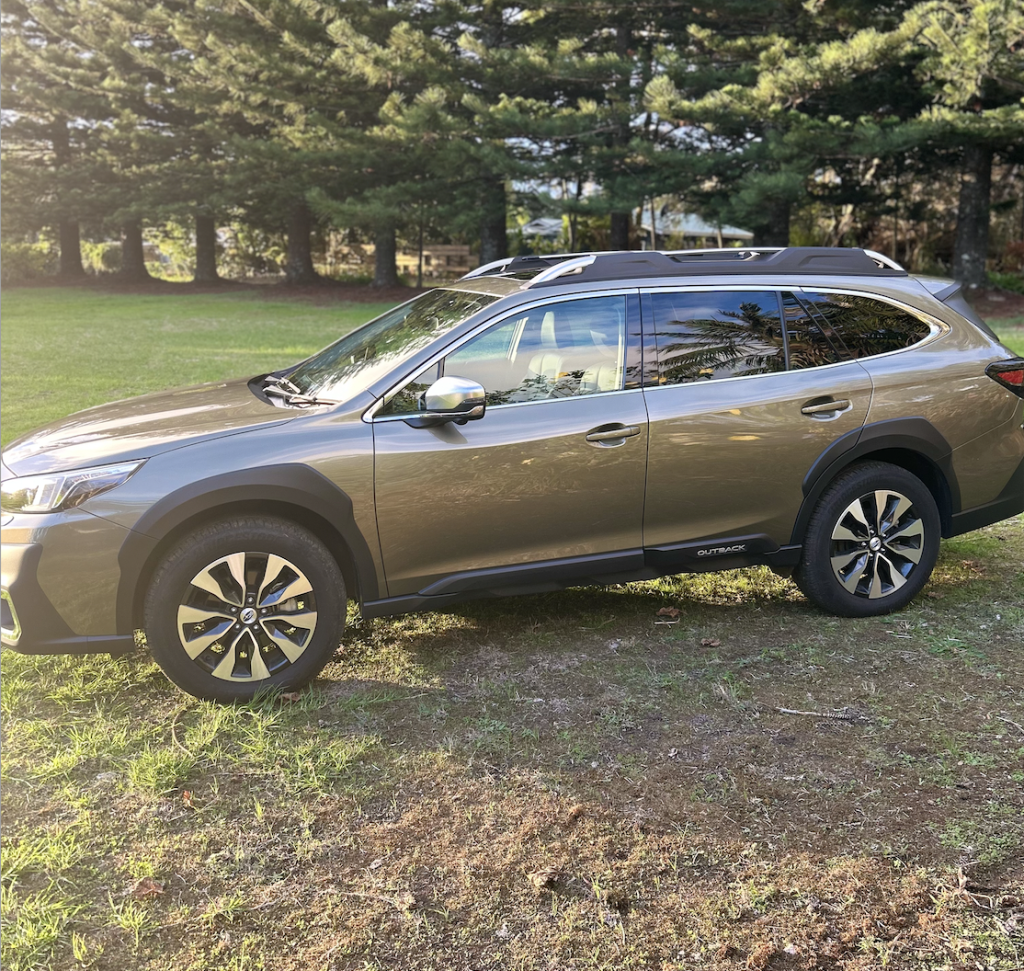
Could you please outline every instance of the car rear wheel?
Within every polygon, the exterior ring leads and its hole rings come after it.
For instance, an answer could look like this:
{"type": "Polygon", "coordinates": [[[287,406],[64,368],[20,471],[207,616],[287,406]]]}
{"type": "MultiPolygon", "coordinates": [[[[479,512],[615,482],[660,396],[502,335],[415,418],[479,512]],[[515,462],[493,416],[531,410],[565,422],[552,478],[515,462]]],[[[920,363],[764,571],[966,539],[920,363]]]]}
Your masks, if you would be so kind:
{"type": "Polygon", "coordinates": [[[312,533],[292,523],[268,517],[241,517],[205,526],[180,541],[162,561],[151,582],[144,605],[146,639],[154,658],[171,681],[187,692],[203,699],[244,702],[265,689],[295,689],[315,677],[335,652],[343,630],[346,606],[344,580],[332,555],[312,533]]]}
{"type": "Polygon", "coordinates": [[[918,594],[928,580],[939,554],[940,522],[935,499],[922,481],[905,469],[882,462],[867,462],[842,472],[826,489],[814,510],[805,538],[802,559],[793,577],[802,591],[817,606],[841,616],[873,616],[902,609],[918,594]]]}

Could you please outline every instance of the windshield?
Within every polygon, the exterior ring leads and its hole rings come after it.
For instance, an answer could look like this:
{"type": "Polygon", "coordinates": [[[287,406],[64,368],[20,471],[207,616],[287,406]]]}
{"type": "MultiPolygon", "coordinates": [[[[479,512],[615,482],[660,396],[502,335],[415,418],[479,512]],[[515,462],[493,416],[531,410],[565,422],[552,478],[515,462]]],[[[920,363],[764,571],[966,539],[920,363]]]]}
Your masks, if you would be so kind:
{"type": "Polygon", "coordinates": [[[396,366],[426,346],[460,322],[498,299],[495,295],[437,288],[373,320],[340,339],[298,366],[287,377],[303,395],[335,401],[343,401],[366,389],[396,366]]]}

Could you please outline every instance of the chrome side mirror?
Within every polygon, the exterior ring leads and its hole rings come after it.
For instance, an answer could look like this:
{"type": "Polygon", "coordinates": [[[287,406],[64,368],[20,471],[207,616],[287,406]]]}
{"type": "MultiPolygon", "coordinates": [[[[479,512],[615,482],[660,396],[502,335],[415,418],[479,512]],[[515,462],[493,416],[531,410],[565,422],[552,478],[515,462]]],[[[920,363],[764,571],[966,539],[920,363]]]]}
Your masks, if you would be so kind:
{"type": "Polygon", "coordinates": [[[420,413],[406,419],[406,423],[414,427],[427,427],[452,422],[460,425],[484,416],[486,405],[486,394],[484,388],[477,383],[468,379],[453,375],[443,377],[434,382],[420,397],[420,413]]]}

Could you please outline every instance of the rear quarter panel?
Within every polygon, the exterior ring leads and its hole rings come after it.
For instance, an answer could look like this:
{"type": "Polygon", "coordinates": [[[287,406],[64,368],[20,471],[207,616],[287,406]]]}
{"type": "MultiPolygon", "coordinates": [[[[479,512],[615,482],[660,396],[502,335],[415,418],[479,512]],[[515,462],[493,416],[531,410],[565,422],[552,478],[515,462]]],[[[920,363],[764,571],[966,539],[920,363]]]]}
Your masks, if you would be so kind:
{"type": "Polygon", "coordinates": [[[1001,346],[950,311],[940,312],[929,306],[928,311],[948,325],[948,331],[915,347],[860,361],[871,376],[874,389],[867,423],[919,416],[929,421],[950,444],[954,471],[960,490],[962,508],[967,509],[995,499],[1023,457],[1024,439],[1020,432],[1021,401],[986,375],[985,367],[1002,356],[1001,346]]]}

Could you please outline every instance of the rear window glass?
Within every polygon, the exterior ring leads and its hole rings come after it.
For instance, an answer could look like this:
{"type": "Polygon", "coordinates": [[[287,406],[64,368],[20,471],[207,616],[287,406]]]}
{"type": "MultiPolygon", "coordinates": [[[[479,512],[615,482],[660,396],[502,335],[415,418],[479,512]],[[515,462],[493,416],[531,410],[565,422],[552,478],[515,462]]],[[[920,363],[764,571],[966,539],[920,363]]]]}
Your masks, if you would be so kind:
{"type": "Polygon", "coordinates": [[[660,384],[665,385],[778,372],[786,369],[782,325],[780,320],[778,296],[775,291],[720,291],[716,292],[667,292],[651,294],[660,384]]]}

